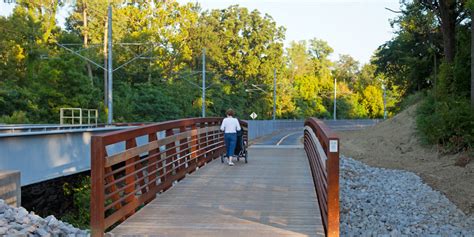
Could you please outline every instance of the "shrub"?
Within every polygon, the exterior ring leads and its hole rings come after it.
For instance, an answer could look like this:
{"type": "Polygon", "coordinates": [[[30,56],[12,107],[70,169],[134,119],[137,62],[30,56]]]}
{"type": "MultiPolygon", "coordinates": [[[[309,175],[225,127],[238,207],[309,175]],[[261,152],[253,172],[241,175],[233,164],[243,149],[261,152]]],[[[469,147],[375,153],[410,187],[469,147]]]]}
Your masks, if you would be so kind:
{"type": "Polygon", "coordinates": [[[0,117],[0,123],[13,124],[25,124],[29,123],[29,121],[25,112],[23,111],[14,111],[12,115],[11,116],[5,115],[0,117]]]}
{"type": "Polygon", "coordinates": [[[471,148],[474,144],[474,112],[471,108],[469,102],[463,97],[449,97],[436,100],[434,95],[430,94],[426,98],[419,106],[417,112],[417,120],[416,118],[417,129],[421,138],[425,143],[442,145],[446,152],[457,152],[471,148]]]}
{"type": "Polygon", "coordinates": [[[363,98],[362,99],[362,105],[364,105],[366,109],[369,118],[379,118],[383,117],[383,113],[384,109],[382,93],[383,93],[380,87],[377,87],[371,85],[366,87],[362,93],[363,98]]]}
{"type": "Polygon", "coordinates": [[[402,98],[399,105],[400,110],[404,110],[411,106],[416,104],[421,101],[426,97],[426,91],[419,91],[417,92],[409,95],[402,98]]]}
{"type": "Polygon", "coordinates": [[[68,183],[63,184],[63,189],[66,195],[73,195],[73,202],[75,209],[69,213],[63,216],[62,220],[67,222],[79,228],[84,229],[88,229],[90,225],[90,205],[91,185],[91,181],[89,176],[83,178],[79,185],[74,187],[68,183]]]}

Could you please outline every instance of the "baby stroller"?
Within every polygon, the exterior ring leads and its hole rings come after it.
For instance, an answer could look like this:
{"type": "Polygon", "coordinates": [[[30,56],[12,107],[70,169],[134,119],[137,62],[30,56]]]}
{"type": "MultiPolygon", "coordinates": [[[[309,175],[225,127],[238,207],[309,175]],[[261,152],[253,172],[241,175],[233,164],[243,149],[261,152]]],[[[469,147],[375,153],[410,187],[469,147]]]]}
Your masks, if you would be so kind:
{"type": "MultiPolygon", "coordinates": [[[[242,158],[246,159],[245,160],[245,163],[248,163],[248,158],[247,145],[243,138],[243,134],[242,129],[241,131],[237,131],[237,139],[235,151],[234,153],[237,158],[237,162],[238,161],[242,158]]],[[[224,158],[225,154],[221,155],[221,163],[224,163],[224,158]]]]}

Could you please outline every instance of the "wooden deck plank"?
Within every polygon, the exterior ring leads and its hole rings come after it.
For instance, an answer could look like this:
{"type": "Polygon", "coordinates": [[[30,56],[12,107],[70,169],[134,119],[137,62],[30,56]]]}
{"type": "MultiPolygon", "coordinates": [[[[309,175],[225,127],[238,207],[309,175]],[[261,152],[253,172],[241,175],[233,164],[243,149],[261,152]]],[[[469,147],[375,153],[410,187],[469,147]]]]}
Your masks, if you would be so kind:
{"type": "Polygon", "coordinates": [[[311,174],[305,152],[300,148],[277,149],[265,148],[249,149],[249,163],[239,162],[233,167],[221,164],[219,160],[214,161],[188,176],[172,188],[158,197],[131,217],[110,232],[115,236],[223,236],[227,237],[240,236],[325,236],[323,228],[311,174]]]}

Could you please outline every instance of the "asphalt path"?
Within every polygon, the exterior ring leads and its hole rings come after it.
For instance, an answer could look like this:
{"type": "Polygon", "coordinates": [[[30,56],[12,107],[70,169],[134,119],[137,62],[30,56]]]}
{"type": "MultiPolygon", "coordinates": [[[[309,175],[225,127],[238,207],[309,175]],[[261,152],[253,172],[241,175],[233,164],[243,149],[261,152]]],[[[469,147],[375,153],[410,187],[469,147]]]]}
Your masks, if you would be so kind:
{"type": "Polygon", "coordinates": [[[293,129],[289,130],[282,130],[278,131],[266,136],[261,137],[253,141],[253,145],[299,145],[303,144],[300,141],[303,136],[303,129],[293,129]]]}

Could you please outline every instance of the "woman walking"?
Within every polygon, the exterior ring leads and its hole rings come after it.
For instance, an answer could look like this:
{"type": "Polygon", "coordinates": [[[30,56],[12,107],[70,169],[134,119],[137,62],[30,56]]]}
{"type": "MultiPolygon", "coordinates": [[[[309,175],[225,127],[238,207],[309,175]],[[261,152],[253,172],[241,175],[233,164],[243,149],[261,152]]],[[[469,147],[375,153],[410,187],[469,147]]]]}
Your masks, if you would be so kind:
{"type": "Polygon", "coordinates": [[[237,140],[237,131],[240,131],[241,129],[238,119],[234,118],[234,112],[232,109],[228,109],[226,112],[227,117],[223,119],[220,129],[225,132],[224,133],[224,139],[226,147],[227,150],[226,155],[228,159],[228,164],[231,166],[235,165],[234,164],[232,160],[233,158],[237,140]]]}

